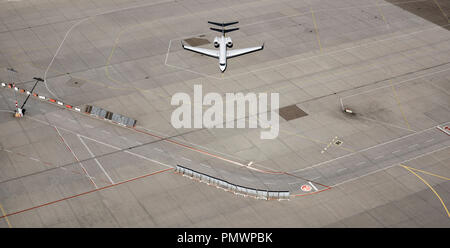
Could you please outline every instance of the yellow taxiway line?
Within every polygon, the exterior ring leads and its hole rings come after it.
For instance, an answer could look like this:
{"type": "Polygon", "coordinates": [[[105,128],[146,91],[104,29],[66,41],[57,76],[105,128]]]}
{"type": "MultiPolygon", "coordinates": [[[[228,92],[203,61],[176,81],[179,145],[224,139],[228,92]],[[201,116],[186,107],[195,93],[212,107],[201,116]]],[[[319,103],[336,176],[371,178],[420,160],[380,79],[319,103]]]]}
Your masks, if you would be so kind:
{"type": "Polygon", "coordinates": [[[448,217],[450,218],[450,214],[445,204],[442,199],[439,195],[429,183],[412,170],[408,167],[402,164],[399,165],[401,166],[409,171],[421,180],[424,184],[428,186],[438,198],[440,201],[446,212],[448,217]]]}

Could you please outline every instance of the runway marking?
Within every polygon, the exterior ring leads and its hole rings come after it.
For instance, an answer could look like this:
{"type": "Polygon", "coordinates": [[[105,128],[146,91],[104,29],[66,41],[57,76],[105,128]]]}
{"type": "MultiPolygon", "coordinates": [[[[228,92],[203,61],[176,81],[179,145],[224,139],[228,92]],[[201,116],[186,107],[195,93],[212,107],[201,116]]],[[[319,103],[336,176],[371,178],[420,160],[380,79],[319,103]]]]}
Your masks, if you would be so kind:
{"type": "Polygon", "coordinates": [[[380,159],[384,157],[384,155],[381,155],[374,158],[374,160],[376,160],[380,159]]]}
{"type": "Polygon", "coordinates": [[[397,150],[392,152],[393,154],[401,152],[401,150],[397,150]]]}
{"type": "Polygon", "coordinates": [[[442,14],[446,19],[449,24],[450,22],[449,18],[440,5],[436,0],[433,0],[433,1],[437,6],[440,10],[442,14]]]}
{"type": "MultiPolygon", "coordinates": [[[[163,163],[146,157],[139,154],[134,153],[126,150],[122,151],[129,154],[130,154],[143,159],[149,161],[162,165],[166,167],[173,168],[172,166],[168,165],[163,163]]],[[[117,150],[122,150],[121,148],[108,144],[92,138],[78,134],[82,137],[91,140],[109,147],[113,148],[117,150]]]]}
{"type": "Polygon", "coordinates": [[[91,156],[94,160],[105,175],[111,184],[114,184],[114,182],[110,176],[106,171],[92,152],[84,141],[80,136],[81,135],[77,135],[77,136],[81,142],[87,150],[91,156]]]}
{"type": "Polygon", "coordinates": [[[442,199],[439,195],[429,183],[421,177],[408,167],[402,164],[399,165],[401,166],[409,171],[422,181],[423,183],[431,189],[433,193],[437,196],[440,201],[446,212],[448,217],[450,218],[450,214],[445,204],[442,199]]]}
{"type": "Polygon", "coordinates": [[[4,217],[5,215],[5,219],[7,223],[9,228],[12,228],[12,226],[9,220],[6,216],[7,216],[2,205],[0,203],[0,208],[3,215],[4,217]]]}
{"type": "MultiPolygon", "coordinates": [[[[69,28],[60,44],[45,71],[44,74],[43,81],[44,79],[44,84],[49,93],[53,95],[54,97],[58,99],[58,97],[48,88],[47,81],[47,74],[53,63],[55,59],[58,55],[66,39],[72,30],[79,25],[89,19],[94,18],[98,16],[104,15],[130,9],[139,8],[138,6],[131,6],[133,7],[128,7],[120,9],[105,12],[93,15],[80,20],[69,28]]],[[[160,2],[142,5],[142,7],[155,5],[163,3],[174,2],[172,1],[164,1],[160,2]]]]}
{"type": "MultiPolygon", "coordinates": [[[[437,71],[411,78],[400,81],[394,84],[382,86],[364,91],[347,96],[342,97],[341,99],[344,99],[367,93],[385,88],[393,86],[397,86],[404,83],[418,79],[445,72],[450,70],[450,68],[446,69],[445,69],[438,71],[437,71]]],[[[450,23],[449,25],[446,26],[450,26],[450,23]]]]}
{"type": "MultiPolygon", "coordinates": [[[[400,140],[407,138],[411,136],[415,135],[432,130],[437,129],[435,128],[439,125],[429,128],[413,133],[407,135],[382,143],[376,145],[360,150],[353,153],[347,154],[333,159],[326,161],[307,167],[293,171],[292,173],[309,169],[317,167],[337,160],[343,158],[348,157],[352,155],[366,151],[381,146],[400,140]]],[[[440,125],[443,123],[439,124],[440,125]]]]}
{"type": "Polygon", "coordinates": [[[241,179],[251,182],[252,182],[254,181],[245,177],[240,177],[241,179]]]}
{"type": "Polygon", "coordinates": [[[408,167],[410,169],[421,172],[425,174],[426,174],[440,178],[446,180],[450,180],[450,178],[449,178],[442,176],[429,172],[422,170],[407,166],[405,167],[408,167]]]}
{"type": "Polygon", "coordinates": [[[359,118],[364,119],[371,121],[380,123],[386,125],[397,128],[411,132],[415,132],[415,131],[410,129],[399,126],[389,123],[382,121],[376,120],[371,118],[365,117],[360,115],[359,118]]]}
{"type": "Polygon", "coordinates": [[[312,15],[312,18],[315,30],[317,40],[320,50],[321,53],[322,51],[322,47],[319,34],[318,30],[315,16],[314,12],[312,8],[312,6],[310,6],[310,11],[312,15]]]}
{"type": "MultiPolygon", "coordinates": [[[[386,170],[398,165],[399,163],[398,163],[393,164],[393,165],[378,169],[374,171],[367,173],[363,175],[352,178],[336,184],[330,187],[336,187],[343,184],[356,180],[360,179],[360,178],[368,176],[378,172],[386,170]]],[[[407,160],[405,160],[401,162],[400,163],[405,163],[412,160],[416,159],[420,157],[426,156],[436,152],[450,148],[450,146],[445,146],[447,147],[440,148],[433,151],[428,152],[417,156],[407,160]]]]}
{"type": "MultiPolygon", "coordinates": [[[[21,153],[13,152],[8,150],[8,152],[24,157],[34,161],[42,164],[48,168],[54,168],[51,166],[56,166],[52,164],[52,163],[40,160],[33,157],[29,157],[26,155],[21,153]]],[[[70,170],[71,173],[76,174],[83,177],[91,178],[96,179],[95,177],[90,177],[87,175],[86,175],[74,170],[70,170]]],[[[65,171],[67,171],[67,169],[63,167],[57,167],[55,168],[59,168],[65,171]]],[[[98,180],[108,183],[107,181],[100,179],[98,179],[98,180]]],[[[1,152],[3,150],[1,149],[0,149],[1,152]]],[[[4,183],[2,182],[0,182],[0,183],[4,183]]],[[[3,151],[5,151],[4,149],[3,151]]]]}
{"type": "Polygon", "coordinates": [[[433,141],[435,139],[432,139],[425,141],[425,143],[428,143],[433,141]]]}
{"type": "Polygon", "coordinates": [[[318,190],[314,184],[309,181],[308,183],[316,190],[314,191],[318,191],[318,190]]]}
{"type": "Polygon", "coordinates": [[[412,145],[408,147],[409,149],[419,146],[419,144],[416,144],[412,145]]]}
{"type": "Polygon", "coordinates": [[[58,129],[57,130],[56,126],[53,126],[56,131],[68,150],[70,151],[77,161],[84,172],[89,178],[89,179],[93,185],[94,185],[97,190],[98,188],[98,187],[92,179],[92,178],[88,173],[84,166],[83,165],[79,160],[78,158],[72,150],[65,140],[62,136],[58,129]]]}
{"type": "Polygon", "coordinates": [[[408,121],[401,105],[400,101],[398,97],[397,92],[394,85],[393,86],[392,80],[390,80],[392,89],[394,93],[394,98],[395,98],[399,108],[404,120],[407,125],[408,129],[409,129],[413,131],[415,131],[411,129],[411,127],[408,121]]]}
{"type": "Polygon", "coordinates": [[[99,191],[113,187],[130,182],[134,181],[151,176],[165,172],[171,170],[173,170],[173,168],[170,168],[162,170],[136,177],[114,184],[109,185],[89,191],[82,193],[74,195],[57,200],[49,202],[29,208],[7,214],[3,214],[3,216],[0,216],[0,219],[6,218],[10,216],[18,214],[50,205],[60,202],[75,198],[95,192],[99,191]]]}
{"type": "Polygon", "coordinates": [[[378,0],[375,2],[375,3],[377,7],[379,13],[382,17],[383,20],[386,25],[387,28],[390,29],[390,26],[387,21],[382,11],[380,6],[379,5],[378,0]]]}
{"type": "Polygon", "coordinates": [[[211,168],[211,166],[203,164],[204,163],[200,163],[200,165],[208,168],[211,168]]]}
{"type": "MultiPolygon", "coordinates": [[[[430,25],[433,27],[414,32],[400,35],[380,40],[376,40],[372,42],[363,43],[356,46],[351,47],[337,50],[327,53],[322,53],[318,55],[314,55],[309,57],[297,59],[292,61],[281,63],[274,65],[264,67],[246,72],[235,74],[231,76],[225,77],[224,78],[213,76],[178,66],[165,63],[167,64],[164,65],[176,68],[209,78],[219,79],[219,80],[232,78],[248,74],[266,70],[273,68],[282,66],[288,64],[294,63],[302,60],[306,60],[311,59],[317,57],[325,56],[357,48],[374,44],[385,41],[391,40],[402,37],[405,37],[422,32],[426,30],[430,30],[438,28],[446,27],[450,24],[440,26],[436,27],[435,25],[430,25]]],[[[174,40],[178,40],[181,38],[171,39],[174,40]]],[[[169,42],[169,50],[170,48],[171,42],[169,42]]]]}
{"type": "Polygon", "coordinates": [[[192,160],[184,157],[182,157],[180,158],[187,161],[191,161],[192,160]]]}

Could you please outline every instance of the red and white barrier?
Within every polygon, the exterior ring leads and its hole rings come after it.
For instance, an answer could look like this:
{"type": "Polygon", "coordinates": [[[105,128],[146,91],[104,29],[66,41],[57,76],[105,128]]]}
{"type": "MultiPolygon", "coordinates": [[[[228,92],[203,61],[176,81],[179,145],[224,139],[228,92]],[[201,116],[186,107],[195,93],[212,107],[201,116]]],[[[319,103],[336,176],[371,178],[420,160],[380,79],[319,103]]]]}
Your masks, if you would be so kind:
{"type": "Polygon", "coordinates": [[[65,107],[67,109],[73,110],[79,112],[81,112],[81,108],[75,107],[69,104],[66,104],[60,101],[40,95],[36,93],[31,93],[30,91],[16,87],[14,84],[9,84],[1,82],[0,85],[1,87],[6,88],[14,89],[14,90],[24,94],[31,95],[41,100],[47,101],[52,103],[56,103],[57,105],[65,107]]]}

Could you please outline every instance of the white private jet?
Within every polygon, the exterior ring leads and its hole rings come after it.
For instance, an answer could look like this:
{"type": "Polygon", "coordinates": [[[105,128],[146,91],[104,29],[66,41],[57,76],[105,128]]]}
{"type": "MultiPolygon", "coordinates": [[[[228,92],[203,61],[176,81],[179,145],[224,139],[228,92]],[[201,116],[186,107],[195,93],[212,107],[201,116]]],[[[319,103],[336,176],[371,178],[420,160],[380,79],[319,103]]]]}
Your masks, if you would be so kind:
{"type": "Polygon", "coordinates": [[[212,30],[217,31],[222,33],[222,37],[215,37],[214,42],[214,47],[220,50],[215,50],[195,47],[184,45],[183,42],[181,44],[184,49],[219,59],[219,67],[222,72],[224,72],[226,68],[227,64],[227,59],[249,53],[261,50],[264,48],[264,43],[262,46],[246,48],[229,50],[226,48],[231,48],[233,45],[232,41],[230,37],[225,37],[225,34],[239,29],[239,28],[224,29],[225,27],[231,25],[236,24],[239,22],[219,23],[208,21],[209,24],[217,25],[222,27],[222,29],[210,28],[212,30]]]}

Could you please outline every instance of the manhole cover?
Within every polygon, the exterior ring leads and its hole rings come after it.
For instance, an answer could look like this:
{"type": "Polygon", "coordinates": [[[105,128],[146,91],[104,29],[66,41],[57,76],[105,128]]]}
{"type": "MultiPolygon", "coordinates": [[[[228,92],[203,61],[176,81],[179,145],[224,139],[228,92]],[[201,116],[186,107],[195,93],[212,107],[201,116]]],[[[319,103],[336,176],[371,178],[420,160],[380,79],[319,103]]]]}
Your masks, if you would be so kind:
{"type": "Polygon", "coordinates": [[[81,87],[85,82],[85,81],[80,79],[74,78],[72,78],[66,82],[66,85],[72,87],[81,87]]]}

